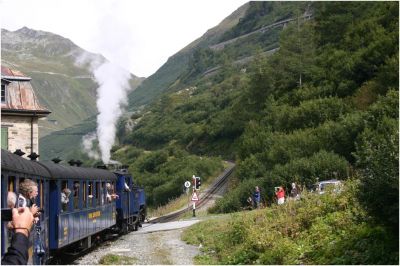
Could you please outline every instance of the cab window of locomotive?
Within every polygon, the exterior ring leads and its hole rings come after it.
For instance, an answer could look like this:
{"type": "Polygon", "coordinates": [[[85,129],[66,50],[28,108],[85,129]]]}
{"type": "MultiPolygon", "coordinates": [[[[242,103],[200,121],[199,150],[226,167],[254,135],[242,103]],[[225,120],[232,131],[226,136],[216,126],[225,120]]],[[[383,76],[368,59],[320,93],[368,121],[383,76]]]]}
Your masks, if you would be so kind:
{"type": "Polygon", "coordinates": [[[96,182],[96,194],[95,192],[96,198],[96,205],[100,206],[99,205],[101,204],[100,200],[101,196],[100,197],[101,193],[100,186],[100,182],[96,182]]]}
{"type": "Polygon", "coordinates": [[[88,203],[89,207],[92,207],[93,205],[93,191],[94,193],[93,189],[94,191],[93,186],[93,182],[89,182],[88,189],[89,190],[88,193],[88,203]]]}
{"type": "Polygon", "coordinates": [[[80,183],[77,181],[75,181],[73,186],[73,190],[74,206],[74,210],[80,209],[79,208],[79,197],[80,191],[79,193],[80,187],[80,183]]]}

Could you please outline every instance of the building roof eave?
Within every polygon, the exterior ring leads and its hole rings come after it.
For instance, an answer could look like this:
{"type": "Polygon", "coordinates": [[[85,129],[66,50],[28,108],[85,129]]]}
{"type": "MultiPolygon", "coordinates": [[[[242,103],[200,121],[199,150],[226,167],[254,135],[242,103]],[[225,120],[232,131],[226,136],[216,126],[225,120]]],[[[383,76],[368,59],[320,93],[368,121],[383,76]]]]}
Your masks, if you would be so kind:
{"type": "Polygon", "coordinates": [[[35,116],[39,117],[43,117],[48,116],[51,112],[47,110],[29,110],[11,109],[3,109],[2,107],[1,112],[2,115],[6,115],[25,116],[31,116],[35,117],[35,116]]]}

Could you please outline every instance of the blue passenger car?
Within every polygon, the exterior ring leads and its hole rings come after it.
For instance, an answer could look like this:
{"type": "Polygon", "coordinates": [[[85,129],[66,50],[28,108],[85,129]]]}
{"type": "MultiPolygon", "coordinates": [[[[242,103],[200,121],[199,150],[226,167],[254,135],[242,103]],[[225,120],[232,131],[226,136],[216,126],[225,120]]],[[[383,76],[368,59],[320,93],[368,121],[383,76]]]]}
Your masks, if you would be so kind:
{"type": "Polygon", "coordinates": [[[116,224],[116,212],[115,203],[107,201],[106,194],[106,183],[115,183],[116,179],[115,175],[107,170],[87,168],[74,166],[65,166],[48,162],[44,163],[40,162],[49,172],[51,176],[50,187],[50,231],[49,244],[50,250],[58,250],[64,248],[69,248],[71,252],[75,252],[80,249],[85,249],[90,247],[93,241],[97,239],[100,232],[116,224]],[[68,188],[71,192],[68,203],[65,204],[61,203],[61,193],[64,188],[68,188]]]}
{"type": "MultiPolygon", "coordinates": [[[[59,258],[58,254],[76,254],[90,247],[96,242],[100,242],[110,233],[126,233],[139,227],[144,220],[146,212],[144,189],[134,185],[132,177],[126,170],[120,170],[114,173],[107,170],[74,166],[66,166],[52,162],[42,162],[30,161],[3,149],[1,155],[2,172],[1,177],[1,209],[14,206],[7,206],[7,192],[14,192],[18,194],[19,183],[28,178],[38,183],[38,196],[35,203],[44,210],[39,221],[35,226],[30,236],[29,264],[46,264],[54,258],[59,258]],[[66,197],[62,196],[61,192],[66,192],[66,197]]],[[[1,251],[3,256],[9,246],[11,233],[7,228],[7,222],[2,222],[1,233],[1,251]]]]}
{"type": "MultiPolygon", "coordinates": [[[[45,192],[49,190],[50,175],[44,167],[33,161],[30,161],[8,151],[1,149],[1,209],[12,207],[7,205],[7,198],[8,192],[12,192],[18,195],[19,185],[20,182],[27,178],[37,182],[38,186],[38,196],[35,203],[37,205],[45,211],[40,215],[38,223],[34,227],[30,236],[29,259],[28,264],[40,264],[46,261],[49,257],[47,236],[49,228],[49,206],[48,193],[45,192]]],[[[11,236],[11,231],[7,229],[7,222],[2,222],[1,233],[1,254],[3,255],[8,248],[11,236]]]]}

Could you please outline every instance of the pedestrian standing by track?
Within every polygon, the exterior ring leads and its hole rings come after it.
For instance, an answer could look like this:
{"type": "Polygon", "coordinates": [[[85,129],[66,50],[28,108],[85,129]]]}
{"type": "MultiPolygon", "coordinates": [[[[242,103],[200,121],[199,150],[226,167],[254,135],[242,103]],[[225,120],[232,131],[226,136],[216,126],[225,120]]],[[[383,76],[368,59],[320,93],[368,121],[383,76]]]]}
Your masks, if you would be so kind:
{"type": "Polygon", "coordinates": [[[257,187],[256,185],[255,190],[253,194],[253,201],[256,209],[257,207],[257,210],[260,206],[261,196],[260,190],[258,186],[257,187]]]}
{"type": "Polygon", "coordinates": [[[285,192],[282,186],[281,186],[277,188],[276,189],[276,194],[275,192],[277,199],[277,201],[278,205],[284,204],[285,200],[285,192]]]}

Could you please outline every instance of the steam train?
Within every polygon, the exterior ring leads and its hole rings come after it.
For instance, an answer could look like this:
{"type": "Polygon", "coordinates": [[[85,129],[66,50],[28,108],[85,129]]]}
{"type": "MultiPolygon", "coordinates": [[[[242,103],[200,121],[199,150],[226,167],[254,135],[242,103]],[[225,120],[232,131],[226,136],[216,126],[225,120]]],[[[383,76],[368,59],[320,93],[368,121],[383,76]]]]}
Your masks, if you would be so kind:
{"type": "MultiPolygon", "coordinates": [[[[28,178],[38,183],[38,195],[35,202],[43,211],[38,221],[34,226],[30,235],[29,264],[45,264],[63,254],[75,254],[89,248],[97,242],[101,242],[111,234],[123,234],[138,228],[144,220],[146,215],[146,209],[145,194],[143,188],[134,185],[132,177],[125,168],[113,172],[103,169],[74,166],[66,166],[53,162],[43,162],[28,160],[10,152],[2,149],[1,154],[1,210],[7,208],[7,192],[14,192],[18,194],[19,183],[28,178]],[[61,203],[61,191],[67,187],[71,192],[68,203],[61,203]],[[114,199],[110,199],[110,194],[106,187],[114,187],[114,199]]],[[[1,254],[6,253],[11,238],[7,223],[2,221],[1,236],[1,254]]]]}

